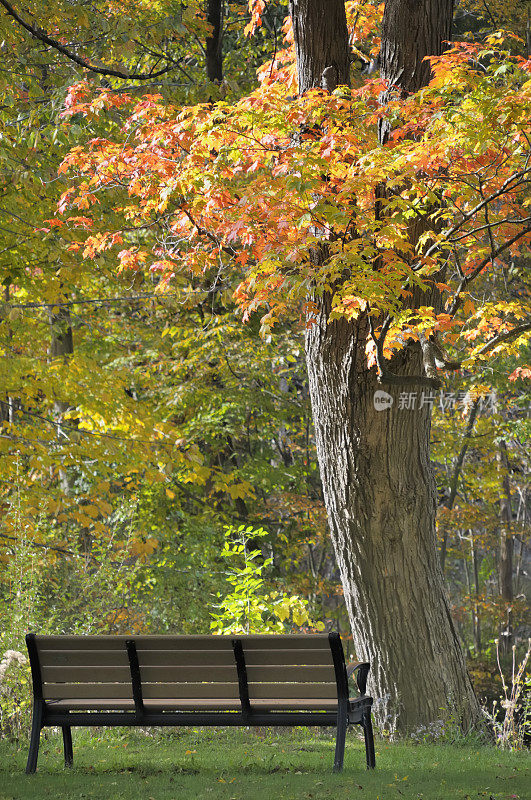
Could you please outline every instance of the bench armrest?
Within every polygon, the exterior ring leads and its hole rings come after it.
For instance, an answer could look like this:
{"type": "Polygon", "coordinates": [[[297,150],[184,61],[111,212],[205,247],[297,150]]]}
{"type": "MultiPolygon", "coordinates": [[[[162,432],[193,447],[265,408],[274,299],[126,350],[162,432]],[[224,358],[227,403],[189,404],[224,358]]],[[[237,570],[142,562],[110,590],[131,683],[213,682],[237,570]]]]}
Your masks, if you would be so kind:
{"type": "Polygon", "coordinates": [[[370,663],[366,662],[353,662],[347,666],[347,679],[357,673],[355,676],[356,682],[360,695],[366,695],[366,690],[367,678],[370,668],[370,663]]]}

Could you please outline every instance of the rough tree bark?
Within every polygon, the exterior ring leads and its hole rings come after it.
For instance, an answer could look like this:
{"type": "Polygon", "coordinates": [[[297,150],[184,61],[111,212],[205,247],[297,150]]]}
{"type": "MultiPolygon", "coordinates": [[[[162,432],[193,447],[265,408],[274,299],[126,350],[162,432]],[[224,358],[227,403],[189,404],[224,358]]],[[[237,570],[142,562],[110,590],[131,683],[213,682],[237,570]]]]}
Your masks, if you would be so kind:
{"type": "MultiPolygon", "coordinates": [[[[328,517],[358,658],[372,661],[371,691],[379,701],[374,711],[380,726],[401,734],[445,717],[450,707],[465,729],[479,718],[479,711],[446,600],[435,538],[436,489],[429,453],[430,431],[430,405],[410,411],[397,408],[401,386],[386,387],[394,402],[390,409],[376,411],[373,397],[379,387],[375,369],[367,369],[365,349],[369,326],[365,315],[354,322],[339,319],[329,323],[330,297],[323,297],[316,321],[307,328],[306,354],[318,456],[328,517]]],[[[418,88],[429,77],[423,56],[441,52],[443,39],[449,39],[452,0],[386,0],[381,59],[383,75],[405,92],[418,88]]],[[[343,0],[291,0],[300,92],[319,85],[326,88],[349,83],[348,39],[343,0]]],[[[400,376],[422,375],[423,365],[421,350],[412,346],[396,356],[389,367],[400,376]]]]}

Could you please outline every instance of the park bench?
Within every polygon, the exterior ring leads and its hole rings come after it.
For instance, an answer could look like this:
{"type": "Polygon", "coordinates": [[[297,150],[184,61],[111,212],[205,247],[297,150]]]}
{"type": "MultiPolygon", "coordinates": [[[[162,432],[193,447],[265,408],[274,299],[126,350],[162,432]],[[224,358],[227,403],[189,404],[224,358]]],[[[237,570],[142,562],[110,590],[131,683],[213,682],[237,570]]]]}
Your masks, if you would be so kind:
{"type": "Polygon", "coordinates": [[[371,717],[372,698],[365,694],[369,663],[358,663],[346,668],[341,640],[338,634],[205,636],[197,635],[163,636],[141,635],[47,636],[30,633],[26,636],[33,681],[33,722],[26,773],[36,771],[41,729],[46,726],[62,727],[65,766],[73,764],[71,728],[75,726],[251,726],[333,726],[337,727],[334,771],[342,770],[347,724],[361,724],[364,732],[367,767],[374,767],[375,761],[371,717]],[[350,699],[348,681],[355,674],[359,695],[350,699]]]}

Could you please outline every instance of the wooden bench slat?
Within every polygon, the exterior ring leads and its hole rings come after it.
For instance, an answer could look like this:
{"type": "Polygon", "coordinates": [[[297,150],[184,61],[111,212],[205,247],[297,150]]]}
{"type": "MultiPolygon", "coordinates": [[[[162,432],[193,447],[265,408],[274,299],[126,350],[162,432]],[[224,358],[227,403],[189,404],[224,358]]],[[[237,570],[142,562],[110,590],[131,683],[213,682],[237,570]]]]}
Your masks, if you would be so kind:
{"type": "Polygon", "coordinates": [[[41,666],[42,678],[45,683],[57,683],[64,682],[68,683],[81,682],[91,683],[96,682],[108,682],[131,683],[131,677],[129,665],[119,666],[101,666],[41,666]]]}
{"type": "MultiPolygon", "coordinates": [[[[235,665],[218,667],[145,666],[141,665],[141,682],[183,683],[218,682],[237,682],[237,673],[235,665]]],[[[42,667],[42,675],[44,683],[131,683],[130,667],[60,666],[56,667],[42,667]]],[[[333,668],[324,666],[250,666],[247,670],[249,684],[265,682],[270,683],[301,683],[334,682],[333,668]]]]}
{"type": "MultiPolygon", "coordinates": [[[[148,650],[137,648],[138,657],[140,665],[183,666],[201,666],[208,664],[215,666],[231,666],[235,663],[233,651],[220,651],[198,650],[148,650]]],[[[248,650],[244,651],[246,665],[253,666],[278,665],[313,665],[332,666],[332,659],[329,651],[321,650],[248,650]]]]}
{"type": "Polygon", "coordinates": [[[132,689],[130,681],[129,684],[125,683],[49,683],[43,684],[43,696],[45,700],[56,699],[79,698],[91,699],[95,698],[112,699],[132,699],[132,689]]]}
{"type": "Polygon", "coordinates": [[[41,667],[53,667],[58,666],[65,667],[70,666],[74,667],[79,666],[93,667],[118,666],[129,667],[127,653],[124,644],[123,651],[109,650],[42,650],[39,655],[41,667]]]}
{"type": "MultiPolygon", "coordinates": [[[[239,689],[237,683],[146,683],[141,686],[144,699],[175,698],[228,698],[239,699],[239,689]]],[[[49,683],[43,685],[43,694],[45,699],[60,699],[75,698],[92,699],[96,698],[111,699],[127,699],[132,697],[132,689],[131,684],[119,683],[49,683]]]]}
{"type": "Polygon", "coordinates": [[[178,698],[195,699],[212,699],[216,698],[231,699],[239,699],[239,687],[237,683],[188,683],[142,683],[142,693],[144,699],[178,698]]]}
{"type": "Polygon", "coordinates": [[[50,651],[66,651],[70,650],[83,651],[99,650],[112,651],[123,651],[126,637],[118,636],[105,636],[101,635],[87,636],[68,636],[38,635],[36,638],[37,647],[40,654],[43,650],[50,651]]]}
{"type": "MultiPolygon", "coordinates": [[[[234,683],[145,683],[141,686],[144,699],[179,698],[194,699],[217,698],[239,698],[238,684],[234,683]]],[[[50,683],[43,686],[44,699],[84,698],[129,699],[132,694],[131,686],[124,683],[50,683]]],[[[328,699],[337,698],[336,684],[318,683],[296,684],[284,683],[263,683],[249,685],[249,699],[294,699],[299,698],[328,699]]]]}
{"type": "Polygon", "coordinates": [[[249,684],[265,682],[272,683],[290,682],[301,683],[333,682],[335,686],[335,675],[333,666],[303,666],[265,665],[263,666],[247,666],[247,675],[249,684]]]}
{"type": "MultiPolygon", "coordinates": [[[[147,710],[152,711],[240,711],[240,705],[239,700],[222,698],[204,699],[165,699],[147,699],[144,704],[147,710]]],[[[68,710],[105,711],[114,710],[131,711],[135,708],[133,701],[125,699],[70,699],[49,702],[50,711],[68,709],[68,710]]],[[[252,707],[257,711],[264,711],[270,709],[277,711],[284,710],[294,710],[335,711],[337,707],[337,700],[317,700],[310,698],[300,699],[255,700],[252,707]]]]}
{"type": "MultiPolygon", "coordinates": [[[[146,700],[144,704],[148,710],[214,710],[218,709],[223,710],[230,708],[237,711],[241,710],[239,702],[223,699],[166,699],[154,699],[146,700]]],[[[279,710],[320,710],[333,711],[337,710],[337,698],[327,699],[303,698],[285,698],[283,699],[255,699],[252,703],[252,710],[263,711],[268,709],[279,710]]]]}
{"type": "Polygon", "coordinates": [[[332,665],[332,661],[330,650],[317,649],[271,650],[244,650],[246,665],[251,666],[280,665],[332,665]]]}
{"type": "MultiPolygon", "coordinates": [[[[142,685],[146,682],[164,682],[171,683],[194,682],[237,682],[238,678],[235,665],[228,667],[212,667],[203,665],[191,667],[141,666],[141,675],[142,685]]],[[[335,676],[333,667],[321,666],[251,666],[246,669],[249,683],[259,683],[263,682],[274,683],[288,682],[293,683],[316,683],[320,682],[335,683],[335,676]]]]}
{"type": "MultiPolygon", "coordinates": [[[[206,681],[237,682],[237,671],[234,663],[224,666],[212,666],[203,664],[193,666],[145,664],[140,660],[142,682],[199,682],[206,681]]],[[[49,666],[45,664],[41,667],[43,681],[47,683],[104,682],[130,682],[131,678],[129,665],[118,666],[96,665],[69,665],[49,666]]],[[[309,665],[305,666],[291,665],[251,665],[246,669],[249,682],[333,682],[335,678],[332,666],[309,665]]]]}
{"type": "Polygon", "coordinates": [[[329,651],[329,644],[327,636],[320,634],[305,634],[265,635],[245,635],[223,636],[201,635],[157,636],[141,635],[119,636],[115,635],[63,636],[40,635],[36,637],[39,652],[46,650],[66,651],[71,650],[97,650],[116,651],[123,650],[127,639],[134,639],[138,650],[147,649],[154,650],[206,650],[210,652],[218,650],[231,651],[233,638],[240,638],[245,650],[274,650],[319,649],[329,651]]]}
{"type": "Polygon", "coordinates": [[[55,710],[89,710],[108,711],[112,710],[131,711],[135,708],[133,699],[107,698],[66,698],[59,700],[49,700],[47,703],[48,707],[52,712],[55,710]]]}
{"type": "Polygon", "coordinates": [[[165,649],[174,650],[206,650],[211,653],[220,650],[232,651],[232,640],[237,639],[241,640],[245,653],[255,650],[269,651],[282,650],[290,651],[297,650],[323,650],[330,654],[330,648],[328,637],[319,634],[252,635],[236,634],[232,636],[170,636],[156,637],[142,635],[131,637],[135,640],[137,651],[165,649]]]}
{"type": "MultiPolygon", "coordinates": [[[[232,698],[174,699],[161,698],[163,699],[149,699],[144,702],[145,708],[151,711],[157,710],[162,711],[241,711],[240,699],[232,698]]],[[[120,699],[114,700],[105,698],[89,699],[80,698],[74,699],[67,699],[49,702],[50,711],[63,709],[74,710],[100,711],[117,710],[134,710],[134,700],[120,699]]]]}
{"type": "Polygon", "coordinates": [[[94,650],[105,651],[125,651],[125,642],[130,639],[136,641],[137,649],[162,650],[206,650],[210,652],[220,650],[232,653],[232,637],[200,636],[165,636],[131,635],[127,636],[115,635],[73,636],[36,636],[38,651],[90,651],[94,650]]]}
{"type": "MultiPolygon", "coordinates": [[[[145,666],[141,664],[141,682],[151,682],[180,683],[185,682],[238,682],[236,666],[233,662],[233,665],[212,667],[204,664],[197,666],[145,666]]],[[[131,675],[129,666],[122,667],[78,666],[69,666],[51,667],[42,667],[42,676],[44,681],[50,683],[66,682],[70,683],[81,682],[93,683],[98,682],[131,682],[131,675]]]]}
{"type": "MultiPolygon", "coordinates": [[[[208,664],[215,666],[235,666],[233,649],[223,651],[195,650],[153,650],[137,649],[140,664],[148,666],[201,666],[208,664]]],[[[52,666],[128,666],[128,659],[124,640],[123,651],[101,650],[41,650],[40,655],[41,667],[52,666]]],[[[278,655],[264,651],[253,651],[249,653],[248,663],[260,664],[277,663],[301,663],[297,651],[285,651],[285,657],[282,656],[282,651],[277,651],[278,655]]],[[[323,651],[308,652],[304,659],[305,663],[330,663],[330,659],[323,658],[323,651]]]]}
{"type": "Polygon", "coordinates": [[[234,652],[231,646],[230,650],[178,650],[174,649],[164,650],[149,650],[137,648],[138,659],[141,666],[159,666],[172,667],[203,666],[207,663],[213,667],[235,666],[234,652]]]}
{"type": "MultiPolygon", "coordinates": [[[[177,666],[145,666],[140,664],[141,682],[163,682],[174,683],[189,682],[237,682],[238,678],[235,664],[227,667],[213,667],[204,665],[187,667],[177,666]]],[[[335,674],[332,666],[248,666],[247,671],[248,682],[262,682],[275,683],[288,682],[292,683],[307,682],[335,682],[335,674]]]]}
{"type": "Polygon", "coordinates": [[[194,682],[196,683],[205,682],[238,683],[238,678],[236,666],[234,663],[229,666],[212,666],[203,664],[199,666],[148,666],[140,665],[142,685],[145,682],[160,682],[171,683],[194,682]]]}
{"type": "Polygon", "coordinates": [[[296,710],[333,711],[337,710],[337,695],[332,698],[320,698],[318,699],[305,697],[299,698],[278,698],[260,699],[254,698],[251,702],[252,709],[256,711],[263,711],[269,709],[276,710],[296,710]]]}
{"type": "Polygon", "coordinates": [[[245,653],[253,650],[316,650],[320,649],[330,653],[330,645],[327,635],[317,634],[290,634],[276,635],[273,634],[269,635],[251,635],[247,636],[243,635],[236,637],[241,639],[245,653]]]}
{"type": "Polygon", "coordinates": [[[337,688],[335,683],[258,683],[249,685],[249,696],[252,704],[253,700],[264,699],[293,699],[302,698],[323,699],[335,699],[337,702],[337,688]]]}

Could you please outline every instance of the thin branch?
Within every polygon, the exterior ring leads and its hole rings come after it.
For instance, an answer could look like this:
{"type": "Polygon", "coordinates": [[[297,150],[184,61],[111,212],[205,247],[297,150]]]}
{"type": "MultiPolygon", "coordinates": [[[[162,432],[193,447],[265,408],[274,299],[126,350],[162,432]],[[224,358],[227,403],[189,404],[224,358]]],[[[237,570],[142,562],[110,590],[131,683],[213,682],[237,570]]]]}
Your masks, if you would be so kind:
{"type": "MultiPolygon", "coordinates": [[[[477,352],[474,357],[479,356],[487,353],[501,343],[516,338],[527,331],[531,330],[531,322],[527,322],[515,327],[508,331],[498,334],[485,343],[477,352]]],[[[462,368],[462,362],[447,359],[438,341],[432,337],[431,341],[432,351],[435,355],[435,363],[438,368],[448,370],[458,370],[462,368]]]]}
{"type": "Polygon", "coordinates": [[[455,243],[474,235],[484,230],[488,230],[490,234],[494,227],[507,224],[523,224],[531,222],[531,216],[526,218],[514,219],[505,219],[493,222],[489,222],[463,234],[457,237],[449,239],[450,242],[455,243]]]}
{"type": "Polygon", "coordinates": [[[481,355],[486,353],[495,347],[500,343],[517,337],[523,333],[531,330],[531,322],[527,322],[513,328],[509,331],[499,334],[490,340],[480,348],[476,355],[481,355]]]}
{"type": "Polygon", "coordinates": [[[132,302],[144,299],[160,299],[182,297],[181,293],[168,293],[146,292],[131,296],[126,296],[107,298],[99,298],[43,303],[32,302],[24,304],[5,304],[11,309],[17,308],[24,309],[66,307],[81,305],[103,304],[104,305],[125,302],[132,302]]]}
{"type": "MultiPolygon", "coordinates": [[[[161,440],[148,440],[138,439],[131,437],[121,437],[111,433],[94,431],[81,428],[72,423],[56,420],[25,409],[21,405],[14,410],[18,413],[40,420],[49,424],[56,428],[64,428],[78,434],[92,436],[92,437],[110,439],[115,441],[160,447],[169,444],[161,440]]],[[[5,438],[11,438],[9,435],[5,438]]]]}
{"type": "Polygon", "coordinates": [[[482,4],[490,19],[492,24],[494,25],[497,30],[498,26],[494,17],[493,16],[491,11],[488,5],[485,1],[486,0],[482,0],[482,4]]]}
{"type": "Polygon", "coordinates": [[[451,511],[457,494],[457,487],[459,478],[463,465],[465,457],[470,441],[478,411],[481,398],[479,397],[473,401],[466,427],[460,452],[454,466],[454,470],[450,484],[450,495],[443,505],[451,511]]]}
{"type": "MultiPolygon", "coordinates": [[[[28,543],[32,547],[41,548],[49,550],[76,557],[85,557],[83,554],[77,553],[68,549],[42,543],[32,541],[28,543]]],[[[11,536],[0,532],[0,538],[12,541],[17,543],[21,540],[17,537],[11,536]]],[[[89,557],[93,558],[92,556],[89,557]]]]}
{"type": "Polygon", "coordinates": [[[459,308],[461,302],[460,293],[472,280],[476,278],[485,267],[507,249],[522,237],[531,232],[531,225],[524,229],[500,246],[486,258],[470,273],[462,278],[454,298],[453,304],[448,312],[450,316],[453,316],[459,308]]]}
{"type": "MultiPolygon", "coordinates": [[[[464,217],[445,233],[442,242],[438,241],[429,247],[423,255],[428,258],[431,255],[446,241],[453,241],[449,238],[486,206],[507,192],[512,191],[522,183],[529,183],[529,180],[521,180],[527,175],[531,174],[531,168],[527,167],[519,172],[514,173],[505,180],[500,189],[483,199],[478,203],[468,212],[459,211],[464,217]],[[509,185],[514,182],[513,186],[509,185]]],[[[423,264],[413,265],[414,270],[419,269],[423,264]]]]}
{"type": "Polygon", "coordinates": [[[185,215],[196,229],[199,235],[207,238],[224,252],[233,258],[236,254],[236,250],[232,248],[222,244],[216,236],[206,229],[201,226],[194,218],[187,208],[181,205],[180,209],[185,215]]]}
{"type": "Polygon", "coordinates": [[[165,59],[171,61],[171,63],[185,75],[191,83],[194,83],[194,79],[192,77],[182,66],[179,61],[177,61],[166,54],[162,53],[158,53],[145,45],[137,39],[133,39],[133,42],[141,47],[148,53],[159,60],[165,59]]]}
{"type": "Polygon", "coordinates": [[[151,80],[169,72],[178,66],[174,63],[156,72],[142,73],[130,73],[110,68],[103,68],[93,65],[85,59],[81,57],[55,39],[49,36],[45,31],[38,27],[32,25],[24,20],[7,0],[0,0],[0,3],[6,11],[16,22],[36,39],[53,48],[78,65],[89,70],[94,73],[102,75],[116,77],[121,79],[134,80],[151,80]]]}

